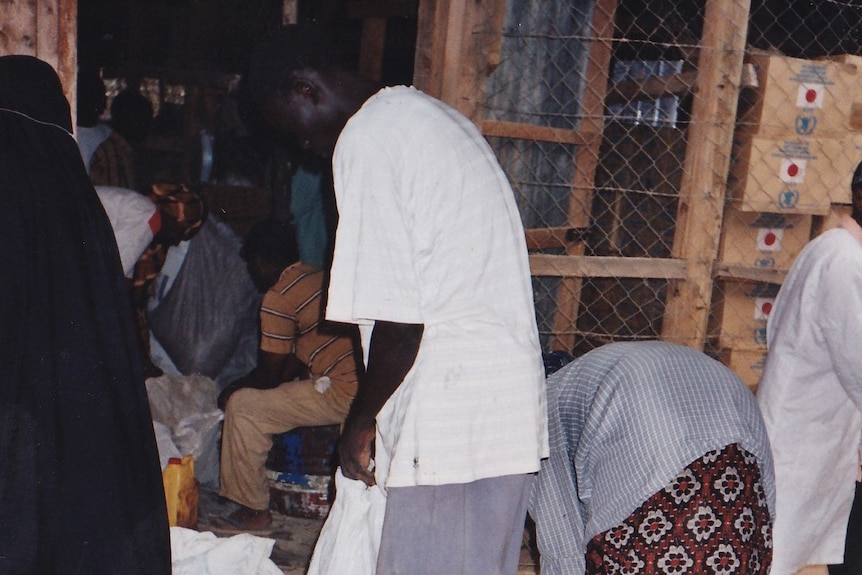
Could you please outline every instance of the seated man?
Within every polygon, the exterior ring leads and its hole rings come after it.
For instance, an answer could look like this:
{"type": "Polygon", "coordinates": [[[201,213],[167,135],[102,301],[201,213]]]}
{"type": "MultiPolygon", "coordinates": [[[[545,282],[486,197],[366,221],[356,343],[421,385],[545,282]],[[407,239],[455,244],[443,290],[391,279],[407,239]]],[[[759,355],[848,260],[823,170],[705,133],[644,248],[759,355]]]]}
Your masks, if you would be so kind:
{"type": "Polygon", "coordinates": [[[694,349],[655,341],[611,344],[592,351],[554,373],[547,381],[551,456],[542,463],[528,509],[536,523],[542,575],[610,573],[768,573],[771,561],[771,530],[775,496],[771,451],[754,396],[728,368],[694,349]]]}
{"type": "Polygon", "coordinates": [[[242,253],[255,284],[265,295],[260,309],[261,337],[258,364],[252,372],[228,386],[219,396],[219,405],[225,412],[222,442],[220,495],[239,503],[243,507],[223,520],[222,528],[254,532],[264,532],[272,520],[269,508],[269,493],[264,468],[273,435],[300,427],[338,424],[344,421],[357,388],[357,339],[349,327],[323,322],[321,298],[325,287],[324,271],[300,262],[294,231],[289,224],[275,220],[267,220],[256,225],[245,238],[242,253]]]}

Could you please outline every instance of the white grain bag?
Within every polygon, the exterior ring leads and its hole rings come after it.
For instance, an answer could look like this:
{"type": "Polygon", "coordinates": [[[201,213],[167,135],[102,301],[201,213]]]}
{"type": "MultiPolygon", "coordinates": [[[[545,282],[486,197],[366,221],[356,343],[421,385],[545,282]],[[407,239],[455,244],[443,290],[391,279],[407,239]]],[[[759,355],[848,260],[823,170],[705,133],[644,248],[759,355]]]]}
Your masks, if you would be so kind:
{"type": "Polygon", "coordinates": [[[374,575],[376,566],[385,509],[386,497],[384,490],[378,485],[370,487],[360,480],[354,480],[344,477],[339,467],[335,473],[336,496],[322,529],[314,550],[307,575],[374,575]]]}

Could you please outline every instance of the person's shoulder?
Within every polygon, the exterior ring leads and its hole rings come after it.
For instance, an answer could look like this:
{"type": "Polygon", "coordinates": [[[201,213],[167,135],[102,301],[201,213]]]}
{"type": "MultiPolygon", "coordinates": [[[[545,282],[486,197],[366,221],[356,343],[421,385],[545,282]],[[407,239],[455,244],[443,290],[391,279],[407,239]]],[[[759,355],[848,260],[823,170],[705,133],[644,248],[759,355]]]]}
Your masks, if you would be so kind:
{"type": "Polygon", "coordinates": [[[807,251],[816,252],[822,254],[831,253],[837,256],[862,259],[862,244],[856,239],[852,233],[842,227],[838,227],[825,231],[810,241],[806,247],[807,251]]]}
{"type": "MultiPolygon", "coordinates": [[[[443,102],[411,86],[399,85],[383,88],[369,98],[357,112],[351,120],[355,123],[362,121],[378,121],[382,117],[397,116],[400,121],[412,117],[419,119],[428,119],[447,107],[443,102]]],[[[398,123],[394,122],[389,125],[395,128],[399,127],[398,123]]]]}
{"type": "Polygon", "coordinates": [[[283,292],[301,283],[314,285],[318,284],[322,285],[325,280],[323,270],[315,266],[300,261],[285,267],[276,283],[269,291],[283,292]]]}
{"type": "Polygon", "coordinates": [[[824,232],[809,242],[796,259],[785,283],[795,283],[800,277],[817,278],[822,282],[833,283],[856,282],[862,275],[862,245],[850,232],[842,228],[836,228],[824,232]]]}

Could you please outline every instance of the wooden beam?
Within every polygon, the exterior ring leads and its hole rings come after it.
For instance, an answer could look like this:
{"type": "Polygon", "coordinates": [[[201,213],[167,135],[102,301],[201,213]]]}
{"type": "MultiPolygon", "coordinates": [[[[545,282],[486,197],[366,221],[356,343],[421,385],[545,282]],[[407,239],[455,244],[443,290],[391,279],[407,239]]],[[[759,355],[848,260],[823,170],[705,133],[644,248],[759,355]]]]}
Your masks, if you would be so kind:
{"type": "Polygon", "coordinates": [[[364,18],[362,25],[359,60],[359,72],[363,75],[374,80],[379,81],[382,76],[383,55],[384,55],[387,20],[387,18],[364,18]]]}
{"type": "Polygon", "coordinates": [[[583,241],[585,229],[562,227],[553,227],[551,228],[543,228],[529,229],[525,230],[527,246],[528,250],[535,250],[559,248],[565,248],[575,243],[583,241]]]}
{"type": "Polygon", "coordinates": [[[33,4],[36,11],[35,30],[35,51],[34,55],[50,64],[58,71],[58,66],[60,23],[60,8],[57,0],[41,0],[33,4]]]}
{"type": "Polygon", "coordinates": [[[683,167],[680,198],[672,253],[675,258],[687,260],[686,278],[671,283],[662,328],[662,339],[703,349],[711,303],[713,263],[717,258],[732,141],[751,0],[706,0],[703,35],[699,53],[697,87],[694,94],[691,122],[687,134],[688,145],[683,167]]]}
{"type": "Polygon", "coordinates": [[[424,0],[419,3],[417,40],[414,70],[414,83],[416,87],[454,107],[479,126],[483,117],[487,77],[499,63],[502,40],[502,29],[505,16],[505,3],[497,0],[475,0],[468,2],[451,2],[443,0],[424,0]]]}
{"type": "Polygon", "coordinates": [[[57,5],[57,61],[56,68],[71,108],[72,120],[72,125],[76,126],[78,54],[78,0],[58,0],[57,5]]]}
{"type": "Polygon", "coordinates": [[[503,121],[489,120],[483,120],[480,127],[483,134],[487,137],[499,137],[548,142],[581,146],[593,145],[601,139],[601,132],[586,133],[574,130],[503,121]]]}
{"type": "Polygon", "coordinates": [[[423,0],[419,6],[417,29],[417,36],[414,60],[414,75],[413,82],[416,87],[432,96],[439,97],[440,92],[442,51],[445,44],[445,31],[442,25],[446,20],[448,9],[448,3],[441,0],[423,0]]]}
{"type": "Polygon", "coordinates": [[[37,11],[35,7],[35,3],[27,0],[5,0],[0,3],[0,55],[7,55],[18,54],[35,56],[37,49],[37,11]]]}
{"type": "Polygon", "coordinates": [[[469,14],[465,2],[454,2],[449,5],[448,17],[446,31],[446,41],[443,50],[443,55],[440,99],[463,112],[465,111],[460,105],[460,80],[468,55],[465,51],[469,46],[469,39],[466,38],[469,28],[467,28],[469,14]]]}
{"type": "Polygon", "coordinates": [[[35,56],[48,63],[56,70],[71,108],[73,125],[75,120],[77,77],[77,0],[41,0],[37,1],[19,0],[1,0],[0,5],[0,55],[18,54],[35,56]]]}
{"type": "Polygon", "coordinates": [[[412,17],[416,15],[420,4],[419,0],[351,0],[347,2],[347,17],[353,19],[381,18],[412,17]]]}
{"type": "Polygon", "coordinates": [[[605,101],[606,105],[620,104],[643,99],[655,99],[670,95],[683,95],[693,90],[697,76],[697,71],[690,71],[664,76],[651,76],[644,80],[632,80],[621,82],[612,86],[605,101]]]}
{"type": "Polygon", "coordinates": [[[597,256],[532,254],[529,259],[532,275],[546,277],[579,278],[634,278],[677,279],[684,278],[686,274],[686,261],[676,259],[623,257],[601,257],[597,256]]]}
{"type": "Polygon", "coordinates": [[[713,278],[721,280],[744,281],[763,283],[782,284],[788,272],[786,270],[782,270],[767,268],[753,268],[749,266],[745,266],[720,262],[715,262],[713,269],[713,278]]]}
{"type": "MultiPolygon", "coordinates": [[[[613,39],[617,0],[597,0],[594,7],[590,33],[590,47],[584,80],[585,88],[583,93],[579,131],[586,134],[601,134],[604,126],[604,104],[613,39]]],[[[574,171],[574,180],[571,187],[567,222],[570,227],[586,228],[590,225],[592,199],[601,138],[596,138],[590,144],[579,148],[576,153],[574,171]]],[[[575,338],[574,330],[579,310],[582,282],[579,277],[567,277],[561,282],[557,296],[557,307],[553,328],[554,336],[550,344],[551,349],[573,350],[575,338]]],[[[567,254],[571,256],[584,256],[584,244],[568,245],[567,254]]]]}

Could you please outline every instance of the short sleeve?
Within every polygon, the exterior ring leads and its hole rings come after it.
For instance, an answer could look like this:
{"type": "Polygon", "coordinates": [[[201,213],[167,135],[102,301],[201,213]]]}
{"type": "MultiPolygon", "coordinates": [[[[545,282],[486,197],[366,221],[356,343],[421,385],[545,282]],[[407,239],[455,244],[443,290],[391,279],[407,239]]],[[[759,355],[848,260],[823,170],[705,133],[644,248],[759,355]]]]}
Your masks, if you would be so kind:
{"type": "Polygon", "coordinates": [[[339,211],[339,219],[328,294],[327,319],[355,323],[377,320],[411,323],[424,323],[421,310],[422,288],[417,269],[416,245],[411,228],[413,220],[411,196],[416,190],[405,187],[403,175],[405,171],[400,153],[405,147],[395,140],[364,128],[361,122],[347,127],[340,138],[333,161],[335,186],[339,211]],[[363,131],[374,136],[356,136],[363,131]]]}
{"type": "Polygon", "coordinates": [[[265,294],[260,311],[261,335],[260,350],[272,353],[286,355],[295,353],[297,332],[297,323],[295,313],[286,303],[287,298],[275,291],[271,290],[265,294]]]}

